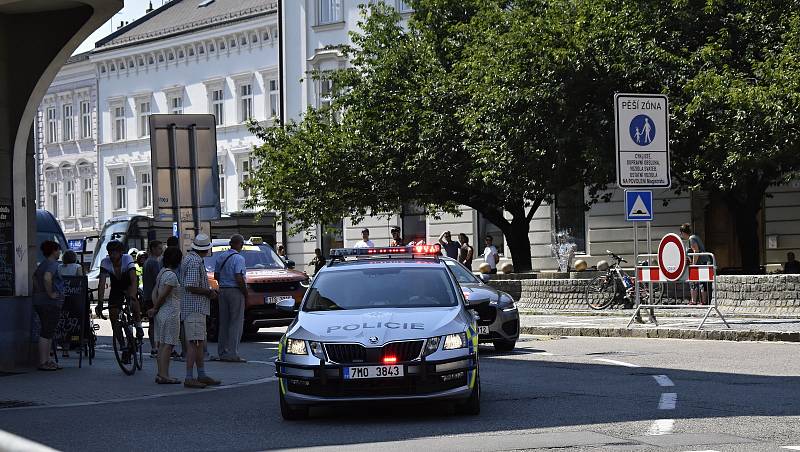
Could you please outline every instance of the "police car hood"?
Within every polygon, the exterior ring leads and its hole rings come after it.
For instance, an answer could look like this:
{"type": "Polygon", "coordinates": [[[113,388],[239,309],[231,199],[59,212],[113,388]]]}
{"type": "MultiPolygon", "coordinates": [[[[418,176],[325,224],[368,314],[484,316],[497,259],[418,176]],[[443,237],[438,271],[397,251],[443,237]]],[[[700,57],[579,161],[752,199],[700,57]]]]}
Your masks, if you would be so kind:
{"type": "Polygon", "coordinates": [[[433,308],[391,308],[314,312],[300,312],[296,321],[287,333],[287,337],[325,342],[357,342],[367,346],[375,346],[391,341],[425,338],[465,331],[469,320],[460,307],[437,307],[433,308]],[[374,338],[379,339],[375,343],[374,338]]]}

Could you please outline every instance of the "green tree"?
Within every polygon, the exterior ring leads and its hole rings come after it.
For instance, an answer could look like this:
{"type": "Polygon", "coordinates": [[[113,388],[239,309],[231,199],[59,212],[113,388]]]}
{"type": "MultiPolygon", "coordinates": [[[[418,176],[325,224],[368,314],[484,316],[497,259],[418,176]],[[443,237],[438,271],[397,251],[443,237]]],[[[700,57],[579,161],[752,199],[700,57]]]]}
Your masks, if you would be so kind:
{"type": "Polygon", "coordinates": [[[669,95],[671,114],[671,143],[673,174],[678,191],[703,190],[724,201],[733,215],[743,267],[754,272],[761,263],[760,242],[757,219],[768,186],[787,182],[800,171],[799,143],[800,117],[797,113],[800,102],[800,14],[796,2],[786,0],[709,0],[702,2],[679,0],[606,0],[596,4],[603,17],[592,21],[594,33],[615,33],[621,45],[603,51],[605,67],[624,65],[625,74],[618,84],[640,92],[661,92],[669,95]]]}
{"type": "Polygon", "coordinates": [[[330,222],[347,214],[357,220],[369,214],[397,211],[404,202],[412,201],[427,207],[430,212],[454,212],[459,203],[472,207],[504,232],[517,271],[531,269],[529,224],[537,208],[564,188],[579,182],[607,182],[612,163],[609,158],[612,86],[596,72],[599,66],[576,23],[592,11],[569,0],[545,0],[518,2],[479,0],[420,0],[413,3],[415,11],[404,29],[396,12],[383,5],[373,6],[361,24],[363,32],[352,36],[354,47],[340,49],[351,60],[351,68],[313,75],[317,78],[334,80],[335,94],[331,108],[309,109],[300,122],[273,129],[253,128],[264,143],[254,151],[261,164],[251,183],[253,207],[283,212],[299,228],[330,222]]]}

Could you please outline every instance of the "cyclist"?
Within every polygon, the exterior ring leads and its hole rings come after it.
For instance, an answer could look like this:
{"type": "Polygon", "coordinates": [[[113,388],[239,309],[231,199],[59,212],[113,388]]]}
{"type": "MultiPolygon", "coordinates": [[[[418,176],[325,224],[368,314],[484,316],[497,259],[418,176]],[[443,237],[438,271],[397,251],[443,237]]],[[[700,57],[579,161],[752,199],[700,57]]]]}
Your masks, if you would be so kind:
{"type": "Polygon", "coordinates": [[[131,304],[137,332],[137,337],[142,338],[144,334],[141,324],[141,312],[137,297],[138,282],[133,258],[128,254],[124,254],[124,247],[120,241],[115,240],[108,243],[106,247],[108,254],[101,262],[98,289],[98,303],[95,311],[98,317],[106,319],[102,314],[106,283],[108,279],[110,292],[108,293],[109,311],[113,327],[113,321],[118,318],[118,311],[123,305],[127,299],[131,304]]]}

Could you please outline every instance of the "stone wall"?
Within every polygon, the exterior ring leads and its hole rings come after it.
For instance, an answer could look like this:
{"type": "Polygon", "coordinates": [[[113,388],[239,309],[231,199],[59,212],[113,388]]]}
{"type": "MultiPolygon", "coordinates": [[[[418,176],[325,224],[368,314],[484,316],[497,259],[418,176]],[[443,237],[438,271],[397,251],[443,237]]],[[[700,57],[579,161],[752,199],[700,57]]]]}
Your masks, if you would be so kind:
{"type": "Polygon", "coordinates": [[[724,307],[724,312],[782,315],[800,315],[800,275],[747,275],[739,276],[718,276],[716,283],[716,294],[719,306],[724,307]]]}
{"type": "MultiPolygon", "coordinates": [[[[770,315],[800,315],[800,275],[761,275],[757,276],[717,276],[715,296],[723,313],[770,315]]],[[[507,277],[501,280],[493,280],[488,283],[498,289],[509,293],[523,310],[588,310],[584,300],[584,290],[589,280],[576,278],[564,279],[547,278],[514,280],[507,277]]],[[[676,303],[676,291],[682,297],[689,297],[688,289],[672,289],[667,291],[671,296],[664,298],[664,303],[676,303]]]]}

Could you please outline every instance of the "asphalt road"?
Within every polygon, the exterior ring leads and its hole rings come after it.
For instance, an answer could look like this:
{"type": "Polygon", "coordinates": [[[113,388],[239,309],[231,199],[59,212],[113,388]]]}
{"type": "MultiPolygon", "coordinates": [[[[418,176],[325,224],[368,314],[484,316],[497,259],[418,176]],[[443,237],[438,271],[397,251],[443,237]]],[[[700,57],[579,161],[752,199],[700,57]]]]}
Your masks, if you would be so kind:
{"type": "MultiPolygon", "coordinates": [[[[231,451],[317,447],[353,450],[515,450],[519,449],[729,451],[800,450],[800,344],[637,339],[524,337],[513,354],[495,354],[490,347],[482,348],[482,414],[476,417],[455,417],[447,405],[377,405],[315,410],[309,421],[285,422],[279,414],[276,381],[190,395],[63,408],[48,407],[18,410],[0,410],[0,429],[57,449],[89,451],[161,450],[180,451],[226,450],[231,451]]],[[[247,344],[248,358],[268,360],[274,353],[275,334],[262,334],[258,342],[247,344]]]]}

